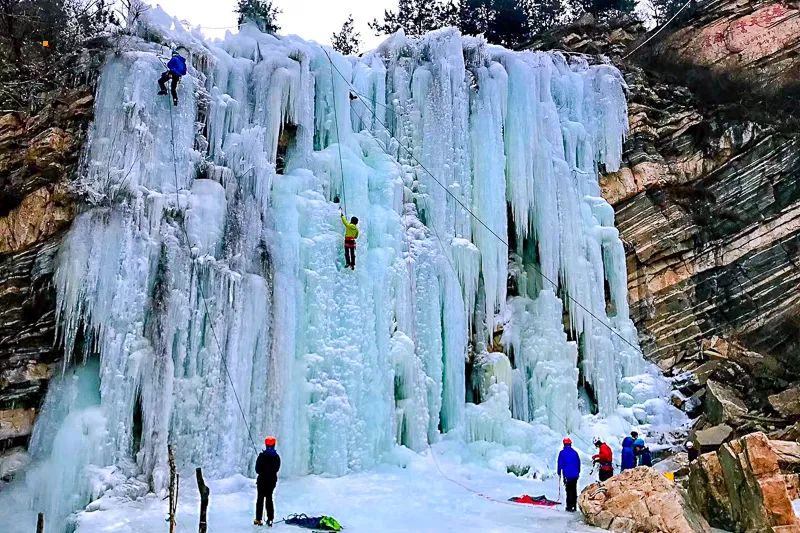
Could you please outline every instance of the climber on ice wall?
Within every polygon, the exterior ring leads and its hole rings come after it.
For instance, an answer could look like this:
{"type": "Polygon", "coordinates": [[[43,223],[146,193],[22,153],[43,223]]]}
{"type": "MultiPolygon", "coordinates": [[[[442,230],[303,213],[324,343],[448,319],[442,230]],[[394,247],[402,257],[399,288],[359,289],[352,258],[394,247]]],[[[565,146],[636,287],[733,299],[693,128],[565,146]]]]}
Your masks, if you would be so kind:
{"type": "Polygon", "coordinates": [[[359,230],[357,226],[358,222],[358,217],[352,216],[349,223],[340,207],[341,222],[345,227],[344,254],[345,252],[345,267],[354,270],[356,258],[356,240],[359,235],[359,230]]]}
{"type": "Polygon", "coordinates": [[[182,47],[173,51],[171,60],[167,63],[167,69],[161,76],[158,81],[160,89],[158,95],[167,95],[166,82],[171,80],[171,92],[174,106],[178,106],[177,88],[180,78],[187,73],[186,59],[181,51],[186,49],[182,47]]]}

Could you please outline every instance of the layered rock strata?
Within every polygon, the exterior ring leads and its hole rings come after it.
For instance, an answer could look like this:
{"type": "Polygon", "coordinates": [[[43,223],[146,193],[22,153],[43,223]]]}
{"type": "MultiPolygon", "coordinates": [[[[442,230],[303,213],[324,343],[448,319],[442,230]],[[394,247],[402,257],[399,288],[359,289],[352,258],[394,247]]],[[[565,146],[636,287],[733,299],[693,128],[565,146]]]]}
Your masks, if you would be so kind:
{"type": "Polygon", "coordinates": [[[53,261],[62,235],[75,215],[77,202],[70,192],[70,183],[79,162],[80,151],[93,108],[92,87],[85,86],[46,96],[49,102],[39,113],[31,115],[19,111],[0,115],[0,450],[26,443],[48,379],[57,368],[61,353],[55,339],[55,296],[50,281],[53,271],[53,261]]]}

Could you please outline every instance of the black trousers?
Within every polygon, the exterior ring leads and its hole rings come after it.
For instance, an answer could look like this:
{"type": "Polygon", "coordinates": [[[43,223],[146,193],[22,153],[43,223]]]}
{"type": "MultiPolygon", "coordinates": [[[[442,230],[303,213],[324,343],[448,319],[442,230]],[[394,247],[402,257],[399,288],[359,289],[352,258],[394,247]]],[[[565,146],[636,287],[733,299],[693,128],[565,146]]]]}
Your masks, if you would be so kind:
{"type": "Polygon", "coordinates": [[[354,268],[356,259],[356,248],[352,247],[345,246],[344,251],[345,257],[346,267],[354,268]]]}
{"type": "Polygon", "coordinates": [[[566,511],[575,511],[577,502],[577,483],[578,479],[565,479],[564,483],[566,491],[566,511]]]}
{"type": "Polygon", "coordinates": [[[180,76],[175,74],[170,71],[165,71],[161,76],[158,81],[159,86],[162,91],[166,92],[166,82],[171,79],[171,93],[174,101],[177,101],[177,85],[180,80],[180,76]]]}
{"type": "Polygon", "coordinates": [[[599,472],[599,481],[603,482],[609,479],[613,476],[613,470],[606,470],[600,469],[599,472]]]}
{"type": "Polygon", "coordinates": [[[262,486],[258,486],[257,491],[256,514],[256,520],[261,521],[263,517],[263,510],[265,503],[267,510],[267,517],[268,521],[274,521],[274,513],[273,494],[275,487],[274,483],[273,485],[262,486]]]}

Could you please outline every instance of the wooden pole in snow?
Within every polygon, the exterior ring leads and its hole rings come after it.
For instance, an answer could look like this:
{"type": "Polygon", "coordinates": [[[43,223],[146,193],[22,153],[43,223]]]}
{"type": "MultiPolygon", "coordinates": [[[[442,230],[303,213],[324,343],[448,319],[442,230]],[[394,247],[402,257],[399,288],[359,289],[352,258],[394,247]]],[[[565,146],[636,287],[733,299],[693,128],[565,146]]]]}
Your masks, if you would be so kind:
{"type": "Polygon", "coordinates": [[[202,470],[198,467],[196,470],[196,479],[201,498],[200,505],[199,533],[207,533],[207,512],[210,490],[206,485],[203,478],[202,470]]]}
{"type": "Polygon", "coordinates": [[[177,505],[177,475],[173,452],[171,445],[168,445],[168,459],[170,472],[169,495],[169,529],[170,533],[175,533],[176,519],[175,513],[177,505]]]}

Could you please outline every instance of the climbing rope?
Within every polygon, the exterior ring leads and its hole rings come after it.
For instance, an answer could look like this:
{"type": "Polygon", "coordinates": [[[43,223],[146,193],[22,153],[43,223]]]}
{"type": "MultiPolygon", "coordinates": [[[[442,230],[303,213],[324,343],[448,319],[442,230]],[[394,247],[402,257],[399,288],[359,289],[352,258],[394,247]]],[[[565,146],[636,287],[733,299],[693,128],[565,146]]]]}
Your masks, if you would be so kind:
{"type": "Polygon", "coordinates": [[[676,13],[651,36],[637,47],[622,58],[623,60],[629,57],[641,48],[647,44],[665,29],[671,22],[675,20],[684,9],[691,4],[695,0],[688,0],[676,13]]]}
{"type": "Polygon", "coordinates": [[[338,124],[338,114],[336,102],[336,96],[334,76],[334,65],[331,57],[325,48],[320,46],[328,58],[331,68],[330,70],[331,74],[332,94],[336,136],[339,159],[340,174],[340,178],[342,189],[342,204],[344,213],[347,214],[346,189],[344,178],[343,164],[341,144],[341,139],[338,124]]]}
{"type": "MultiPolygon", "coordinates": [[[[454,276],[458,279],[458,273],[450,258],[446,248],[434,224],[429,227],[432,229],[446,260],[453,272],[454,276]]],[[[552,417],[562,423],[567,427],[568,423],[553,411],[544,403],[544,407],[552,417]]],[[[584,444],[594,446],[594,444],[576,434],[574,435],[575,439],[580,441],[584,444]]],[[[386,155],[391,156],[384,146],[380,142],[376,140],[378,145],[386,155]]],[[[387,128],[386,134],[399,143],[399,141],[389,133],[387,128]]],[[[363,123],[363,118],[355,109],[354,111],[363,123]]],[[[430,209],[430,204],[428,204],[428,208],[430,209]]]]}
{"type": "MultiPolygon", "coordinates": [[[[510,251],[510,246],[507,241],[500,236],[493,230],[447,187],[430,172],[417,158],[411,149],[390,134],[390,136],[408,155],[428,175],[449,195],[476,221],[490,233],[510,251]]],[[[597,321],[626,344],[638,352],[640,352],[640,348],[629,341],[615,329],[568,293],[564,292],[564,296],[570,301],[579,307],[591,317],[597,321]]],[[[559,285],[543,273],[534,263],[530,265],[541,277],[549,283],[557,290],[559,285]]],[[[374,110],[365,102],[365,106],[372,115],[375,121],[378,123],[389,133],[388,127],[378,117],[374,110]]],[[[356,89],[352,85],[336,66],[330,61],[331,66],[352,89],[356,89]]],[[[357,91],[353,92],[359,100],[364,101],[357,91]]]]}
{"type": "MultiPolygon", "coordinates": [[[[467,491],[473,494],[490,501],[510,505],[527,505],[516,502],[505,500],[499,500],[474,489],[463,483],[446,475],[436,459],[436,455],[430,443],[426,443],[436,469],[442,478],[455,484],[467,491]]],[[[434,225],[431,226],[444,256],[457,280],[458,274],[434,225]]],[[[567,422],[553,411],[546,403],[542,405],[550,415],[557,420],[567,426],[567,422]]],[[[594,443],[591,443],[577,434],[571,436],[586,445],[594,447],[594,443]]],[[[386,155],[391,156],[383,145],[376,139],[378,145],[386,155]]],[[[561,503],[560,499],[561,489],[561,481],[559,478],[558,483],[559,496],[557,501],[561,503]]],[[[353,110],[360,120],[365,123],[362,116],[355,110],[353,110]]],[[[391,135],[387,128],[386,134],[399,143],[397,139],[391,135]]],[[[615,467],[620,468],[619,463],[615,463],[615,467]]],[[[594,464],[592,468],[592,474],[594,469],[594,464]]],[[[385,129],[385,125],[381,124],[385,129]]]]}
{"type": "MultiPolygon", "coordinates": [[[[202,282],[198,279],[198,292],[203,302],[211,331],[218,348],[225,373],[229,382],[238,408],[245,425],[250,442],[256,454],[258,454],[258,449],[251,432],[249,424],[234,383],[228,368],[225,354],[220,341],[216,333],[202,282]]],[[[176,156],[174,136],[174,122],[171,102],[168,103],[170,118],[170,125],[172,157],[176,199],[176,206],[179,212],[181,211],[180,203],[176,156]]],[[[179,225],[182,230],[187,243],[191,251],[191,241],[185,225],[185,218],[180,216],[179,225]]],[[[194,278],[194,258],[190,256],[190,279],[194,278]]]]}

